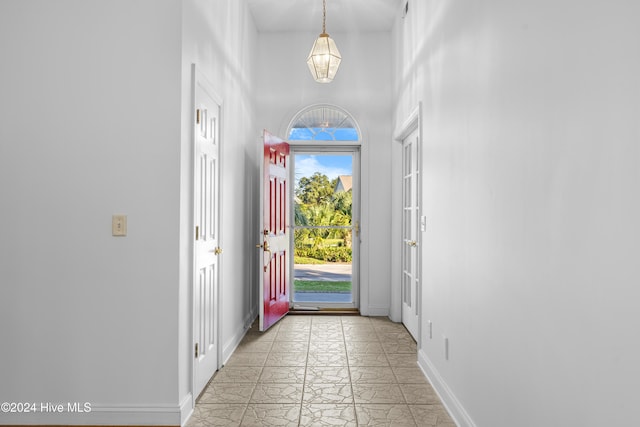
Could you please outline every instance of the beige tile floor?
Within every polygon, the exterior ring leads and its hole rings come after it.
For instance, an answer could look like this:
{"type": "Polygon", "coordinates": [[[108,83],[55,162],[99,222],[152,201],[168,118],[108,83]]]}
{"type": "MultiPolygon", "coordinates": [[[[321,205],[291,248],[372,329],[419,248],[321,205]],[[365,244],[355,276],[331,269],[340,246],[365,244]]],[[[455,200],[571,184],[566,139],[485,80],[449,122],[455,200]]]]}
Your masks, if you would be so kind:
{"type": "Polygon", "coordinates": [[[255,324],[224,367],[218,371],[199,399],[187,427],[216,426],[385,426],[456,427],[416,363],[416,344],[404,327],[385,318],[352,316],[301,316],[289,315],[265,333],[259,333],[255,324]]]}

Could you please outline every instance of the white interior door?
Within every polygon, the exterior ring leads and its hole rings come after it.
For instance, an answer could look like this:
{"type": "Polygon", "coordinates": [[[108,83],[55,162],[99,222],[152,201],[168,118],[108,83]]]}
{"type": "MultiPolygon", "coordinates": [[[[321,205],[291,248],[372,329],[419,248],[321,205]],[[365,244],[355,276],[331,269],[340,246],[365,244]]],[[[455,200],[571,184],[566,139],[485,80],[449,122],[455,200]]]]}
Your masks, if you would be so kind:
{"type": "Polygon", "coordinates": [[[194,398],[198,396],[218,368],[218,292],[220,248],[219,223],[219,128],[220,104],[204,79],[194,73],[195,84],[194,151],[195,155],[194,172],[194,225],[194,261],[195,265],[193,282],[194,310],[194,398]]]}
{"type": "Polygon", "coordinates": [[[414,338],[418,341],[420,291],[419,256],[420,251],[419,232],[419,216],[420,212],[419,199],[420,190],[419,185],[420,180],[419,161],[419,132],[417,128],[403,140],[402,171],[403,175],[402,188],[403,211],[402,222],[402,308],[402,321],[414,338]]]}

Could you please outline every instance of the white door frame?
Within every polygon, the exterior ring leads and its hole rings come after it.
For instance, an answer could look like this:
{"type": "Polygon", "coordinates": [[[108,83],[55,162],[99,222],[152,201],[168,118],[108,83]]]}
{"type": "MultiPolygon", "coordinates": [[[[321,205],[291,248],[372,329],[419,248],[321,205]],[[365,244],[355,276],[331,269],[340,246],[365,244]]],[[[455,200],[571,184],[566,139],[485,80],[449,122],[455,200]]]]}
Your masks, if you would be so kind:
{"type": "MultiPolygon", "coordinates": [[[[191,122],[191,175],[192,179],[191,186],[191,239],[192,265],[190,281],[191,285],[191,314],[192,320],[190,345],[189,354],[190,352],[191,383],[192,407],[195,408],[196,400],[198,396],[195,389],[196,385],[195,348],[197,339],[195,335],[196,327],[195,287],[197,275],[196,256],[196,234],[195,227],[197,210],[195,193],[196,187],[196,132],[197,109],[196,100],[197,85],[202,85],[219,107],[217,130],[219,151],[216,181],[218,186],[218,202],[216,207],[218,222],[217,233],[219,246],[222,247],[222,229],[221,225],[222,217],[221,203],[223,187],[220,183],[222,165],[223,105],[222,100],[213,89],[212,85],[200,70],[196,69],[196,64],[192,64],[191,71],[191,103],[192,107],[191,122]]],[[[220,280],[222,276],[222,263],[218,261],[217,276],[218,287],[215,292],[215,313],[214,317],[215,327],[213,332],[217,343],[217,363],[216,370],[222,367],[222,347],[219,340],[221,327],[220,323],[221,319],[220,312],[221,303],[220,280]]]]}
{"type": "MultiPolygon", "coordinates": [[[[404,140],[414,131],[418,128],[418,139],[421,145],[423,140],[422,133],[422,105],[420,101],[406,119],[398,128],[394,135],[394,151],[400,152],[396,167],[402,172],[402,149],[404,140]]],[[[392,282],[392,313],[396,313],[401,317],[402,309],[402,267],[401,257],[393,260],[392,265],[392,276],[394,279],[392,282]]],[[[420,278],[421,284],[417,290],[418,314],[418,323],[417,344],[419,350],[421,347],[423,307],[422,294],[422,278],[420,278]]],[[[399,227],[393,227],[392,232],[393,252],[397,254],[401,253],[403,243],[402,240],[402,233],[399,227]]],[[[396,191],[392,202],[394,211],[401,220],[402,217],[402,202],[401,191],[396,191]]],[[[417,258],[418,268],[421,276],[422,264],[422,257],[421,244],[423,231],[419,230],[417,234],[418,253],[417,258]]],[[[425,188],[422,184],[423,177],[422,158],[422,154],[418,154],[417,167],[420,178],[420,188],[425,188]]],[[[398,178],[394,188],[401,190],[401,172],[393,176],[398,178]]],[[[417,216],[422,217],[422,196],[420,192],[417,196],[420,209],[417,216]]],[[[396,223],[401,224],[401,221],[393,221],[396,223]]],[[[422,153],[422,149],[418,151],[422,153]]]]}

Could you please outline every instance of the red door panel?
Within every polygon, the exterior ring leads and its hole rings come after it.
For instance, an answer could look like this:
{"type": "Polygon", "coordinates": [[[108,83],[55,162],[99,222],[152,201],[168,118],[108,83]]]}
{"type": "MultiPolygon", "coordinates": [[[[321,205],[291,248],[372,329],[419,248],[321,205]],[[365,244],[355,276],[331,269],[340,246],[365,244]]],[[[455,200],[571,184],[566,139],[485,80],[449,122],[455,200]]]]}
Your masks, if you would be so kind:
{"type": "Polygon", "coordinates": [[[260,330],[264,331],[288,313],[289,309],[289,240],[289,231],[287,222],[288,210],[288,167],[290,150],[288,143],[264,131],[263,198],[263,222],[262,239],[263,261],[262,276],[260,330]]]}

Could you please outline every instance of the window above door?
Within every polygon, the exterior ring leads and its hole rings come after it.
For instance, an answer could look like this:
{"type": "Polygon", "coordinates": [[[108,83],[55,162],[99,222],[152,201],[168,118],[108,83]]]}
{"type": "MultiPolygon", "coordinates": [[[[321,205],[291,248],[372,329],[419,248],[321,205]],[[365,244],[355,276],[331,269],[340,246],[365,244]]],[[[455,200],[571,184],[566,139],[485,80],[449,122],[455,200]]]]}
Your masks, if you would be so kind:
{"type": "Polygon", "coordinates": [[[314,105],[304,109],[297,114],[291,122],[289,126],[287,135],[290,142],[310,142],[314,143],[329,142],[338,142],[359,143],[361,139],[360,132],[357,125],[349,113],[338,107],[330,105],[314,105]]]}

